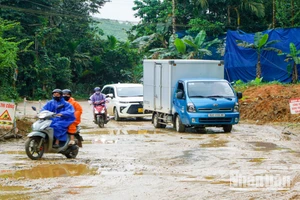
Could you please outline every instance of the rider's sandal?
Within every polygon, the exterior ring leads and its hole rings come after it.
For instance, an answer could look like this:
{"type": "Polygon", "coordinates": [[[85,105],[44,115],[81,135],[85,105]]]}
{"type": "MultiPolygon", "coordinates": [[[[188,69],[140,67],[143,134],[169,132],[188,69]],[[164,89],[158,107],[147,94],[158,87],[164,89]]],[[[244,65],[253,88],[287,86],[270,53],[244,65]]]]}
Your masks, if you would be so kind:
{"type": "Polygon", "coordinates": [[[73,140],[71,140],[68,145],[70,146],[75,145],[75,141],[73,140]]]}

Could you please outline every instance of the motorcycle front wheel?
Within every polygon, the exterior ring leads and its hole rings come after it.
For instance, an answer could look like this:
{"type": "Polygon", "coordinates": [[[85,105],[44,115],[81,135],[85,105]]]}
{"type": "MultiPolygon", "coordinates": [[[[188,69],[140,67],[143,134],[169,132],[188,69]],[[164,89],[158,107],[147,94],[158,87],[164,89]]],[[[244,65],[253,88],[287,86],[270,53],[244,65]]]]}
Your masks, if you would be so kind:
{"type": "Polygon", "coordinates": [[[44,143],[43,141],[40,147],[39,145],[42,138],[40,137],[30,137],[32,138],[28,138],[25,143],[25,147],[26,153],[29,158],[33,160],[37,160],[41,158],[43,156],[44,152],[44,143]]]}
{"type": "Polygon", "coordinates": [[[104,128],[105,121],[103,117],[104,116],[99,116],[98,114],[97,119],[97,123],[100,128],[104,128]]]}

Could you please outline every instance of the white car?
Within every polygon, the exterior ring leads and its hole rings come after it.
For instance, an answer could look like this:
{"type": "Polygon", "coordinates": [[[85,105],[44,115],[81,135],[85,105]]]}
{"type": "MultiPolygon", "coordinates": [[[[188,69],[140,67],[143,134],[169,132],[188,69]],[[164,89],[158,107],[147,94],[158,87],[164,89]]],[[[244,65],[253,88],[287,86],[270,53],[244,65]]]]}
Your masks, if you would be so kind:
{"type": "Polygon", "coordinates": [[[143,106],[143,85],[141,84],[125,83],[120,83],[116,84],[113,84],[105,85],[102,90],[101,93],[107,95],[106,101],[107,100],[106,107],[107,105],[107,111],[110,116],[114,116],[114,120],[118,121],[122,118],[130,118],[134,117],[137,118],[150,117],[153,115],[150,113],[144,113],[143,106]]]}

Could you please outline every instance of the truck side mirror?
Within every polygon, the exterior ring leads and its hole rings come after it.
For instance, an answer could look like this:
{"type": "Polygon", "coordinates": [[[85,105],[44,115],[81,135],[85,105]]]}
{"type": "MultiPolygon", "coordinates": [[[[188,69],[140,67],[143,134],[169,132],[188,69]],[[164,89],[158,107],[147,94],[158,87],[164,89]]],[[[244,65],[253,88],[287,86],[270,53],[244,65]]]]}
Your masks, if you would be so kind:
{"type": "Polygon", "coordinates": [[[183,90],[182,92],[181,90],[176,93],[176,98],[179,99],[183,99],[183,90]]]}
{"type": "Polygon", "coordinates": [[[238,99],[241,99],[243,95],[242,96],[242,92],[237,92],[237,95],[238,99]]]}

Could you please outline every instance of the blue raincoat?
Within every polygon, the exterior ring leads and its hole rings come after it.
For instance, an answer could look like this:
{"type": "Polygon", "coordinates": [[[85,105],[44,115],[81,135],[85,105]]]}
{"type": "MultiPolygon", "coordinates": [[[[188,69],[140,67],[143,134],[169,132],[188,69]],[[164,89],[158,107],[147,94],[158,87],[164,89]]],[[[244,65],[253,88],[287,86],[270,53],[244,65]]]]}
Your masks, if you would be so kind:
{"type": "Polygon", "coordinates": [[[53,112],[57,114],[61,113],[63,115],[60,117],[56,117],[51,120],[53,120],[50,126],[54,129],[54,137],[59,140],[62,141],[66,141],[67,139],[67,130],[69,125],[72,124],[75,120],[74,112],[75,112],[74,108],[71,104],[64,100],[64,98],[62,98],[58,101],[57,101],[53,99],[49,101],[45,104],[41,110],[41,111],[46,110],[53,112]],[[62,104],[65,106],[61,107],[63,108],[57,109],[57,107],[62,104]]]}

